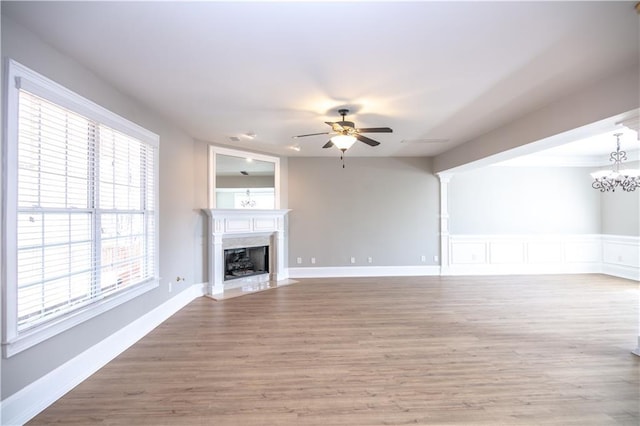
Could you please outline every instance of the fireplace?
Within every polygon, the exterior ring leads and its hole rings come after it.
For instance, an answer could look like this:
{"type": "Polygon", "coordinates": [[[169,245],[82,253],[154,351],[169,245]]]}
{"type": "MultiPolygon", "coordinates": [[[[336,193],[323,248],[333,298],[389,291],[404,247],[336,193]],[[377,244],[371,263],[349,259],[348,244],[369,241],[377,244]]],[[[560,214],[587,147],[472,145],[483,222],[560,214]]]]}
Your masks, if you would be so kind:
{"type": "Polygon", "coordinates": [[[286,248],[286,216],[289,210],[264,210],[248,209],[244,210],[204,209],[209,218],[208,259],[208,284],[206,290],[208,296],[215,298],[227,290],[260,283],[270,283],[275,285],[288,280],[288,271],[285,266],[286,248]]]}
{"type": "Polygon", "coordinates": [[[259,275],[269,274],[269,246],[265,246],[224,249],[224,280],[227,281],[259,275]]]}

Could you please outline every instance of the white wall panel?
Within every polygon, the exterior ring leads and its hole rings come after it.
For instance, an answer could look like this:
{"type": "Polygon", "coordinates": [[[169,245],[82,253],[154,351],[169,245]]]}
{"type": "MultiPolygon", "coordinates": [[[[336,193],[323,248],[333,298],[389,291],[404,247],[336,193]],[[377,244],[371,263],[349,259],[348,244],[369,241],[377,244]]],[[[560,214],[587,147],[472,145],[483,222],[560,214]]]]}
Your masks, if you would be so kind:
{"type": "Polygon", "coordinates": [[[564,244],[564,261],[570,263],[585,262],[589,263],[600,262],[602,258],[602,244],[600,238],[595,239],[591,238],[592,239],[586,239],[574,241],[566,241],[564,244]]]}
{"type": "Polygon", "coordinates": [[[525,241],[510,241],[506,242],[489,242],[489,259],[491,264],[503,264],[524,263],[524,251],[525,241]]]}
{"type": "Polygon", "coordinates": [[[225,232],[251,232],[251,221],[250,217],[245,219],[227,219],[224,221],[225,225],[225,232]]]}
{"type": "Polygon", "coordinates": [[[602,273],[640,281],[640,238],[634,237],[591,234],[582,235],[449,235],[450,264],[441,266],[443,273],[454,275],[471,274],[534,274],[557,273],[602,273]]]}
{"type": "Polygon", "coordinates": [[[460,242],[456,244],[452,244],[451,249],[451,255],[452,263],[461,264],[482,264],[486,263],[486,248],[487,244],[484,242],[460,242]]]}
{"type": "Polygon", "coordinates": [[[563,262],[563,248],[560,241],[538,242],[533,241],[528,243],[527,248],[527,261],[530,263],[559,263],[563,262]]]}
{"type": "Polygon", "coordinates": [[[603,238],[603,262],[605,263],[630,267],[640,268],[640,246],[638,243],[639,238],[604,235],[603,238]]]}

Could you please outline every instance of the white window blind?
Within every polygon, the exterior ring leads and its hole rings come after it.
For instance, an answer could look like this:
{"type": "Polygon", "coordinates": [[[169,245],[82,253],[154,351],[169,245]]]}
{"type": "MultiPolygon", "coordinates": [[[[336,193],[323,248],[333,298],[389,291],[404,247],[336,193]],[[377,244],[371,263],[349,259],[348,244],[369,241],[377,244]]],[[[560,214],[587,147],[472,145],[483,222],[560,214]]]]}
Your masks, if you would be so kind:
{"type": "Polygon", "coordinates": [[[15,303],[14,309],[5,309],[14,317],[8,318],[3,343],[8,343],[62,318],[90,310],[96,305],[157,279],[156,174],[157,146],[105,124],[98,119],[73,111],[23,88],[17,87],[17,130],[15,134],[15,154],[14,173],[9,173],[8,185],[14,185],[15,197],[6,201],[7,219],[15,218],[15,239],[8,237],[5,246],[10,251],[10,241],[15,241],[15,265],[10,265],[7,286],[13,286],[8,292],[8,303],[15,303]]]}

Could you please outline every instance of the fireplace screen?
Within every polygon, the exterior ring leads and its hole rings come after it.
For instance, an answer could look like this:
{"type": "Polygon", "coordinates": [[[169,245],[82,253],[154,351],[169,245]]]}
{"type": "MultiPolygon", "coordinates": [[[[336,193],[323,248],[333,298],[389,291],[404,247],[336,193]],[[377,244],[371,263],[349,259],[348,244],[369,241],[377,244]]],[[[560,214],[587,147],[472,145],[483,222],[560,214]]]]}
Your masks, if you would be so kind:
{"type": "Polygon", "coordinates": [[[269,250],[268,246],[262,246],[258,247],[252,247],[232,249],[224,249],[225,267],[224,280],[231,280],[255,275],[259,275],[269,273],[269,261],[268,254],[269,250]]]}

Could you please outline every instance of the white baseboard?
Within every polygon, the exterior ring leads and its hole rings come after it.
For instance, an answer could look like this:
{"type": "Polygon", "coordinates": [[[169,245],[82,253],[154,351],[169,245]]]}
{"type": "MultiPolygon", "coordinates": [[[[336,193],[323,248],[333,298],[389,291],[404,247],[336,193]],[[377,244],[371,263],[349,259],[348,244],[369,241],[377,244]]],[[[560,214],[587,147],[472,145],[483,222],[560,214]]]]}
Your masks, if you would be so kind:
{"type": "Polygon", "coordinates": [[[512,265],[506,264],[458,265],[451,265],[443,275],[468,276],[471,275],[533,275],[556,274],[576,274],[603,273],[601,264],[597,263],[586,263],[582,264],[562,265],[546,264],[534,265],[520,264],[512,265]]]}
{"type": "Polygon", "coordinates": [[[34,382],[2,401],[0,407],[1,418],[0,423],[4,425],[22,425],[31,419],[135,343],[163,322],[196,298],[202,296],[204,287],[203,283],[192,285],[183,291],[133,322],[34,382]]]}
{"type": "Polygon", "coordinates": [[[640,237],[609,235],[602,235],[603,249],[602,267],[605,274],[633,280],[640,281],[640,237]]]}
{"type": "Polygon", "coordinates": [[[607,275],[638,281],[640,281],[640,269],[636,267],[629,266],[604,263],[602,266],[602,273],[607,275]]]}
{"type": "Polygon", "coordinates": [[[436,265],[431,265],[427,266],[356,266],[352,267],[348,266],[344,267],[311,267],[289,268],[289,277],[293,279],[300,278],[321,278],[344,277],[360,277],[405,276],[435,276],[440,275],[440,267],[436,265]]]}

